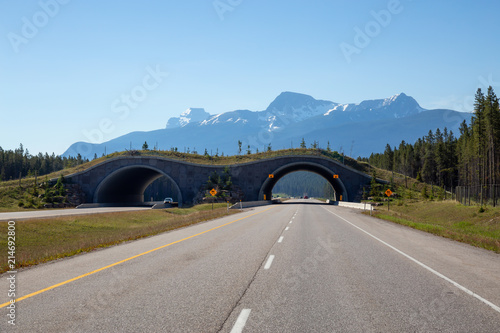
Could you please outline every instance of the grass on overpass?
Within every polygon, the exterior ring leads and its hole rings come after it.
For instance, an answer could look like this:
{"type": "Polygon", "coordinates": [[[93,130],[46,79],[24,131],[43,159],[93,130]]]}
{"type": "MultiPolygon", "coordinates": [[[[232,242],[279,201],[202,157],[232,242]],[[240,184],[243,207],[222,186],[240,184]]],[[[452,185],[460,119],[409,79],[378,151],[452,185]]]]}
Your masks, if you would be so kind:
{"type": "MultiPolygon", "coordinates": [[[[360,162],[348,157],[342,157],[338,152],[318,149],[306,149],[298,148],[263,152],[255,154],[245,154],[230,156],[213,156],[171,151],[160,151],[152,150],[134,151],[116,152],[72,168],[67,168],[50,174],[37,177],[36,184],[40,184],[47,179],[56,179],[61,175],[66,176],[74,173],[83,171],[98,164],[117,157],[134,156],[157,156],[185,162],[208,165],[232,165],[245,163],[278,157],[295,155],[314,156],[319,156],[332,159],[343,163],[357,170],[364,172],[369,172],[370,168],[367,163],[360,162]]],[[[0,212],[13,211],[22,211],[26,209],[19,207],[19,202],[29,203],[28,208],[40,206],[40,202],[36,198],[32,198],[30,193],[35,185],[35,177],[27,177],[19,180],[0,181],[0,212]]]]}

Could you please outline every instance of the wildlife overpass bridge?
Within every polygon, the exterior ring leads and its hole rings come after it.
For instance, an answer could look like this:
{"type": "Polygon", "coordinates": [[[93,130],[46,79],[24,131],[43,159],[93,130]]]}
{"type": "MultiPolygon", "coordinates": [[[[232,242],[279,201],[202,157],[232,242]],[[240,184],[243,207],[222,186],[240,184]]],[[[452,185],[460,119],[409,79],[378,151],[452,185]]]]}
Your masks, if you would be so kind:
{"type": "MultiPolygon", "coordinates": [[[[85,195],[86,203],[93,203],[123,205],[134,205],[144,202],[144,191],[153,181],[162,176],[166,176],[174,185],[180,206],[193,204],[194,199],[206,184],[209,176],[215,171],[222,175],[225,165],[204,165],[156,156],[122,156],[109,159],[84,171],[67,176],[66,180],[71,183],[79,184],[85,195]]],[[[284,176],[295,171],[309,171],[320,175],[328,181],[335,191],[337,200],[356,202],[361,200],[363,187],[368,186],[371,180],[370,176],[329,158],[317,156],[290,155],[237,164],[228,165],[233,185],[244,193],[244,201],[271,200],[273,186],[284,176]]]]}

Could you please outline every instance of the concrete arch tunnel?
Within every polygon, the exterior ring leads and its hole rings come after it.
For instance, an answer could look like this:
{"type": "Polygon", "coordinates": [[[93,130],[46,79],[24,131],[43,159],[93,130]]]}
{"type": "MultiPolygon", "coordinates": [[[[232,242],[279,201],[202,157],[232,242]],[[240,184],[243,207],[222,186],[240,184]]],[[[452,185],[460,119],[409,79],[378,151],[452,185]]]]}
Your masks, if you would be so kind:
{"type": "Polygon", "coordinates": [[[143,196],[146,189],[153,181],[163,176],[167,177],[174,185],[177,191],[178,199],[182,203],[182,195],[179,187],[175,181],[167,174],[161,170],[151,166],[135,165],[133,166],[125,166],[114,171],[101,181],[95,190],[94,199],[94,203],[123,204],[135,204],[144,202],[143,196]]]}
{"type": "Polygon", "coordinates": [[[144,202],[144,192],[149,184],[164,175],[173,185],[172,191],[177,192],[178,201],[180,206],[193,204],[199,198],[200,190],[205,186],[209,176],[214,172],[222,174],[225,167],[229,167],[233,185],[244,194],[244,201],[253,201],[270,199],[274,185],[287,174],[297,171],[306,171],[315,173],[323,177],[331,184],[338,198],[342,195],[342,201],[360,201],[364,187],[369,186],[371,176],[349,167],[336,160],[318,155],[288,155],[242,163],[226,165],[209,165],[194,163],[158,156],[122,156],[111,158],[85,170],[66,177],[67,182],[79,185],[84,194],[86,203],[120,205],[132,205],[144,202]],[[338,174],[338,178],[333,177],[338,174]],[[271,173],[274,177],[270,178],[271,173]]]}
{"type": "Polygon", "coordinates": [[[279,180],[291,173],[299,171],[305,171],[317,174],[323,177],[333,188],[337,199],[341,197],[345,201],[349,201],[348,193],[340,178],[334,178],[335,172],[319,164],[308,162],[294,162],[283,166],[275,170],[269,175],[273,176],[265,180],[259,192],[259,200],[264,200],[272,198],[272,190],[279,180]]]}

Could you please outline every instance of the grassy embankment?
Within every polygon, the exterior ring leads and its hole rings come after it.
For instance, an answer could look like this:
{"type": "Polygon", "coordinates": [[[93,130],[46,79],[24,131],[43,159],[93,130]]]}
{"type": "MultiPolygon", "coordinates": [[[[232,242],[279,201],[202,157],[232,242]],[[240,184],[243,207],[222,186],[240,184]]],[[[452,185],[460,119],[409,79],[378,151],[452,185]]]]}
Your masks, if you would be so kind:
{"type": "MultiPolygon", "coordinates": [[[[16,221],[16,268],[21,268],[94,250],[100,248],[111,246],[123,242],[138,239],[227,215],[226,204],[215,204],[213,212],[211,203],[187,208],[176,208],[165,210],[156,210],[63,217],[37,220],[16,221]]],[[[0,273],[8,271],[7,262],[7,222],[0,222],[0,249],[4,249],[0,254],[0,273]]]]}
{"type": "Polygon", "coordinates": [[[477,206],[464,206],[454,201],[418,201],[398,205],[394,204],[390,206],[390,211],[388,211],[386,206],[375,211],[374,216],[390,221],[441,236],[500,253],[500,207],[488,207],[481,209],[477,206]]]}
{"type": "Polygon", "coordinates": [[[388,180],[392,180],[392,185],[387,184],[379,189],[383,192],[390,187],[392,191],[396,193],[396,197],[391,199],[389,212],[387,205],[387,198],[381,193],[380,195],[383,205],[376,208],[374,215],[379,218],[451,239],[500,253],[500,207],[481,206],[464,206],[451,199],[453,195],[436,186],[432,186],[390,171],[380,169],[376,169],[377,177],[388,180]]]}

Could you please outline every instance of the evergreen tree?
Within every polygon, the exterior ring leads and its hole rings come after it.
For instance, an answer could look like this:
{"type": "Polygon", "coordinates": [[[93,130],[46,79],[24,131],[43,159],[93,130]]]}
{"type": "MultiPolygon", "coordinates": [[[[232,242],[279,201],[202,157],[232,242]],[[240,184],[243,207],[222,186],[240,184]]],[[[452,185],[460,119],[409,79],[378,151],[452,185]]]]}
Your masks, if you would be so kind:
{"type": "Polygon", "coordinates": [[[425,186],[422,188],[421,194],[422,198],[426,199],[428,198],[427,189],[427,185],[423,185],[425,186]]]}
{"type": "Polygon", "coordinates": [[[390,145],[388,144],[387,144],[385,149],[384,156],[384,168],[388,170],[393,171],[394,159],[394,153],[390,145]]]}
{"type": "Polygon", "coordinates": [[[206,190],[210,190],[214,188],[217,190],[221,181],[221,178],[215,170],[209,175],[209,176],[208,180],[206,184],[206,190]]]}
{"type": "Polygon", "coordinates": [[[372,175],[372,176],[370,184],[370,190],[369,195],[375,199],[373,200],[377,200],[379,199],[380,189],[380,185],[376,180],[376,173],[374,169],[372,175]]]}
{"type": "Polygon", "coordinates": [[[52,155],[39,153],[38,155],[31,155],[28,150],[21,143],[18,149],[13,150],[5,150],[0,147],[0,175],[2,180],[17,179],[19,176],[24,177],[35,174],[40,175],[45,175],[49,173],[59,171],[65,168],[73,167],[88,162],[88,159],[84,159],[80,154],[78,157],[65,157],[57,156],[53,153],[52,155]]]}
{"type": "Polygon", "coordinates": [[[64,175],[60,175],[55,186],[56,192],[59,196],[63,196],[65,195],[65,191],[64,186],[65,180],[63,176],[64,175]]]}
{"type": "Polygon", "coordinates": [[[220,178],[220,184],[223,190],[227,190],[228,191],[232,190],[232,185],[231,174],[229,166],[226,166],[223,171],[223,173],[221,177],[220,178]]]}
{"type": "Polygon", "coordinates": [[[300,144],[300,148],[306,148],[306,143],[304,138],[302,138],[302,140],[300,144]]]}
{"type": "Polygon", "coordinates": [[[486,95],[479,88],[476,93],[473,114],[469,125],[465,120],[460,125],[460,134],[457,139],[447,128],[437,129],[434,133],[430,130],[427,136],[418,139],[413,145],[403,142],[393,150],[387,145],[384,153],[373,154],[367,159],[369,163],[375,166],[399,172],[430,184],[435,184],[442,188],[452,188],[459,185],[480,187],[493,185],[500,182],[500,101],[490,86],[486,95]]]}
{"type": "Polygon", "coordinates": [[[498,178],[497,171],[498,173],[499,160],[498,151],[500,147],[500,114],[499,101],[491,86],[490,86],[484,101],[485,136],[486,134],[485,142],[486,148],[485,155],[486,159],[485,164],[485,184],[496,184],[498,178]]]}
{"type": "Polygon", "coordinates": [[[474,151],[473,158],[473,175],[475,179],[473,181],[476,185],[480,185],[484,184],[485,176],[485,166],[484,159],[485,161],[486,142],[485,123],[484,114],[485,98],[480,88],[477,90],[474,108],[474,115],[471,121],[473,140],[474,151]]]}

